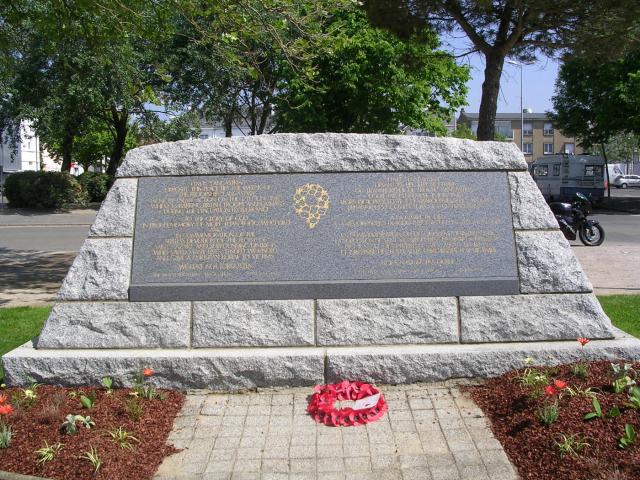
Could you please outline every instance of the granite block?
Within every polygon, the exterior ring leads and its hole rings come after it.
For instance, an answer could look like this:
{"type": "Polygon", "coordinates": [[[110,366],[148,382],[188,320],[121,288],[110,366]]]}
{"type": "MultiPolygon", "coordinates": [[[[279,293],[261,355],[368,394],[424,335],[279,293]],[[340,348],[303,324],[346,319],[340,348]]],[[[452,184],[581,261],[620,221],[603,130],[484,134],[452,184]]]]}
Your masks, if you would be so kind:
{"type": "Polygon", "coordinates": [[[168,303],[148,302],[142,303],[120,302],[73,302],[69,303],[56,303],[38,339],[38,348],[169,348],[190,347],[190,325],[191,307],[189,302],[174,302],[168,303]]]}
{"type": "Polygon", "coordinates": [[[433,343],[449,343],[458,341],[458,323],[457,302],[455,297],[425,297],[421,298],[336,299],[332,300],[317,300],[317,336],[319,345],[408,344],[433,343]]]}
{"type": "Polygon", "coordinates": [[[193,347],[265,346],[301,346],[314,344],[314,305],[312,300],[288,301],[272,301],[205,302],[193,302],[193,347]]]}
{"type": "Polygon", "coordinates": [[[135,373],[148,366],[155,371],[151,381],[156,387],[178,389],[196,388],[217,391],[239,391],[260,388],[310,386],[323,382],[324,364],[324,350],[315,348],[208,349],[115,349],[111,350],[89,349],[34,349],[30,342],[2,356],[6,385],[24,385],[31,382],[30,378],[39,383],[70,386],[83,385],[98,385],[104,376],[111,376],[117,386],[131,386],[135,373]]]}
{"type": "Polygon", "coordinates": [[[575,340],[567,341],[513,343],[495,343],[451,345],[389,346],[343,348],[331,347],[327,349],[326,382],[335,382],[344,379],[355,379],[366,382],[396,384],[437,381],[460,378],[486,378],[500,375],[506,372],[523,366],[523,359],[530,357],[538,364],[555,365],[577,361],[583,359],[637,359],[640,354],[640,341],[614,328],[615,339],[606,340],[594,340],[582,351],[575,340]]]}
{"type": "Polygon", "coordinates": [[[129,237],[133,236],[137,185],[137,179],[118,179],[114,183],[101,206],[93,224],[90,229],[89,235],[93,237],[129,237]]]}
{"type": "Polygon", "coordinates": [[[85,241],[62,284],[57,298],[64,300],[127,300],[131,266],[132,244],[132,238],[90,238],[85,241]]]}
{"type": "Polygon", "coordinates": [[[515,229],[533,230],[538,229],[558,229],[558,224],[554,215],[548,206],[537,185],[528,172],[510,172],[508,175],[509,179],[511,196],[511,202],[513,213],[513,225],[515,229]]]}
{"type": "Polygon", "coordinates": [[[530,295],[460,297],[461,339],[468,343],[561,340],[573,340],[579,337],[595,338],[611,338],[613,335],[611,323],[593,294],[534,294],[530,295]]]}
{"type": "Polygon", "coordinates": [[[517,251],[521,293],[574,293],[591,292],[593,288],[564,236],[560,231],[516,231],[516,245],[517,251]]]}
{"type": "Polygon", "coordinates": [[[527,166],[522,153],[514,144],[507,142],[478,142],[447,137],[429,137],[397,135],[318,133],[314,134],[281,134],[182,141],[144,146],[129,151],[117,173],[118,177],[130,177],[176,175],[205,175],[251,173],[334,172],[355,171],[407,171],[416,170],[433,171],[526,170],[527,166]]]}

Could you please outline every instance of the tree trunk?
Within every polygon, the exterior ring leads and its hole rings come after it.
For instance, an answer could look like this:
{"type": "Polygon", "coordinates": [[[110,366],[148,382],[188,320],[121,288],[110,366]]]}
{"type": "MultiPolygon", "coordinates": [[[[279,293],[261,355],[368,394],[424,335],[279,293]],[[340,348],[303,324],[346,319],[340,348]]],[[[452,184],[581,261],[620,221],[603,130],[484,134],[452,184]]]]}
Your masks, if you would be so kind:
{"type": "Polygon", "coordinates": [[[485,78],[482,87],[482,95],[479,113],[477,136],[478,141],[490,141],[495,139],[495,122],[501,75],[504,64],[505,57],[501,54],[492,52],[486,56],[485,78]]]}
{"type": "Polygon", "coordinates": [[[113,113],[113,125],[115,133],[114,144],[107,168],[106,172],[113,177],[116,173],[117,169],[120,165],[124,155],[125,143],[129,127],[128,124],[129,116],[127,111],[113,113]]]}
{"type": "Polygon", "coordinates": [[[62,143],[62,162],[61,171],[66,172],[70,172],[72,156],[74,140],[75,140],[75,135],[69,131],[68,129],[63,138],[62,143]]]}
{"type": "Polygon", "coordinates": [[[223,118],[224,125],[225,131],[225,136],[227,137],[231,137],[232,135],[233,116],[234,115],[230,114],[223,118]]]}
{"type": "Polygon", "coordinates": [[[608,160],[606,155],[605,146],[602,142],[601,147],[601,148],[603,156],[605,163],[605,176],[607,184],[607,197],[611,199],[611,188],[608,167],[608,160]]]}

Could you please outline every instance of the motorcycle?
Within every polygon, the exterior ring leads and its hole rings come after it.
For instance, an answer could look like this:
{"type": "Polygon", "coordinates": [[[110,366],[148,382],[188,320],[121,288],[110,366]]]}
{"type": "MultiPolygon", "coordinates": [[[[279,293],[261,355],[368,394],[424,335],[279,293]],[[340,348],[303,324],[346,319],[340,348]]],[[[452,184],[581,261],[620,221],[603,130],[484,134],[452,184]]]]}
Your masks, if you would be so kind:
{"type": "Polygon", "coordinates": [[[557,220],[561,230],[567,240],[575,240],[577,235],[585,246],[598,246],[603,243],[605,236],[604,230],[597,220],[586,218],[592,213],[592,206],[587,196],[577,192],[573,203],[553,202],[549,205],[557,220]]]}

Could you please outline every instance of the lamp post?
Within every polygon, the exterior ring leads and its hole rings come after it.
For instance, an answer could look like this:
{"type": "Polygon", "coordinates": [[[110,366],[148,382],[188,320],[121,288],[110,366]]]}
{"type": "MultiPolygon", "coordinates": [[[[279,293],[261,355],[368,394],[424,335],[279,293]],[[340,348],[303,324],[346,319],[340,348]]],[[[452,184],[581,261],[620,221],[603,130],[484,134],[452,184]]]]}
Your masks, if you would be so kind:
{"type": "Polygon", "coordinates": [[[523,65],[530,65],[535,62],[519,62],[511,60],[507,60],[507,63],[514,65],[519,67],[520,71],[520,102],[521,124],[521,151],[524,152],[524,119],[523,96],[523,65]]]}

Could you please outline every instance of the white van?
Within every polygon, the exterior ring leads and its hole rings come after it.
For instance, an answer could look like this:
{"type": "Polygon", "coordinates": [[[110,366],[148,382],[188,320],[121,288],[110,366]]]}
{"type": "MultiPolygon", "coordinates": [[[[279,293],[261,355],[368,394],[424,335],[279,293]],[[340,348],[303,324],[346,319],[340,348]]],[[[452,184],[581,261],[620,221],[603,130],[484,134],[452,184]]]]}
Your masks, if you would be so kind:
{"type": "Polygon", "coordinates": [[[535,160],[530,166],[530,172],[547,202],[556,201],[572,201],[576,193],[580,192],[595,202],[603,198],[605,189],[604,166],[604,159],[600,156],[560,154],[556,155],[546,155],[535,160]]]}

